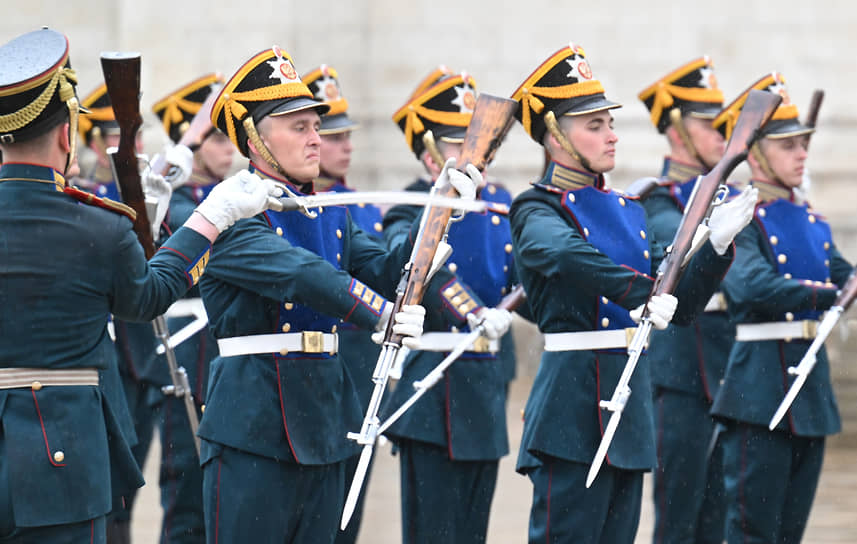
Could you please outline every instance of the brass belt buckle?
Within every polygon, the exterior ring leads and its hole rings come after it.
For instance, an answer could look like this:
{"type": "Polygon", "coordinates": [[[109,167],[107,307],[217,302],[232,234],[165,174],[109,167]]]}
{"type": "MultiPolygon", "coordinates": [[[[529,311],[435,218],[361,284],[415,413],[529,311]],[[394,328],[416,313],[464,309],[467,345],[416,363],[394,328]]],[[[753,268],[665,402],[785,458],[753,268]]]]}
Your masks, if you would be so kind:
{"type": "Polygon", "coordinates": [[[817,335],[818,321],[812,320],[804,320],[802,323],[802,339],[814,339],[817,335]]]}
{"type": "Polygon", "coordinates": [[[323,353],[323,333],[319,331],[301,331],[301,339],[302,351],[306,353],[323,353]]]}
{"type": "Polygon", "coordinates": [[[473,343],[471,351],[478,353],[486,353],[490,352],[490,340],[483,336],[479,336],[473,343]]]}

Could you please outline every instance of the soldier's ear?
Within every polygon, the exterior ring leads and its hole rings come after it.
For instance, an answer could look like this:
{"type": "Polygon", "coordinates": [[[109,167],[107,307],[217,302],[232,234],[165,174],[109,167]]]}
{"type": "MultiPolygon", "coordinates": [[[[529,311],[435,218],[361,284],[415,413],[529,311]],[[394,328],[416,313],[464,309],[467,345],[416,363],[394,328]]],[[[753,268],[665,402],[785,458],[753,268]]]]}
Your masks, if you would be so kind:
{"type": "Polygon", "coordinates": [[[672,148],[683,144],[678,132],[674,126],[669,125],[664,132],[668,140],[669,144],[672,148]]]}
{"type": "Polygon", "coordinates": [[[71,142],[69,130],[70,124],[67,122],[63,123],[57,135],[58,141],[58,145],[62,151],[62,152],[68,154],[71,150],[71,142]]]}

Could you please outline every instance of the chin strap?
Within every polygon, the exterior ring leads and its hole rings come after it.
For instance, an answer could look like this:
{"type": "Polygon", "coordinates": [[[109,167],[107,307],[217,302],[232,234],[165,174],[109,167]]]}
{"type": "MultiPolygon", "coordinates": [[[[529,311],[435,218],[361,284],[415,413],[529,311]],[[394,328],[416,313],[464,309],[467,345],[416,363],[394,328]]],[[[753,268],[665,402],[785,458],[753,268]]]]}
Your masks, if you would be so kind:
{"type": "Polygon", "coordinates": [[[594,174],[600,174],[592,169],[591,165],[588,160],[579,153],[568,139],[562,132],[559,126],[553,111],[548,111],[544,116],[544,120],[547,128],[558,142],[561,148],[575,160],[581,164],[585,170],[594,174]]]}
{"type": "Polygon", "coordinates": [[[442,169],[445,162],[445,160],[442,154],[439,150],[437,146],[431,130],[427,130],[422,136],[422,140],[425,148],[434,162],[437,164],[439,169],[442,169]]]}
{"type": "Polygon", "coordinates": [[[694,157],[708,172],[713,167],[705,161],[698,152],[691,138],[683,121],[682,114],[680,108],[674,107],[669,112],[669,118],[671,126],[675,129],[684,146],[690,155],[694,157]]]}
{"type": "Polygon", "coordinates": [[[291,178],[280,165],[262,140],[258,132],[251,116],[247,115],[242,123],[248,138],[264,161],[287,180],[291,178]]]}
{"type": "Polygon", "coordinates": [[[783,183],[773,171],[768,161],[761,151],[758,143],[754,143],[751,147],[750,151],[752,155],[759,164],[760,168],[767,178],[779,184],[783,183]]]}

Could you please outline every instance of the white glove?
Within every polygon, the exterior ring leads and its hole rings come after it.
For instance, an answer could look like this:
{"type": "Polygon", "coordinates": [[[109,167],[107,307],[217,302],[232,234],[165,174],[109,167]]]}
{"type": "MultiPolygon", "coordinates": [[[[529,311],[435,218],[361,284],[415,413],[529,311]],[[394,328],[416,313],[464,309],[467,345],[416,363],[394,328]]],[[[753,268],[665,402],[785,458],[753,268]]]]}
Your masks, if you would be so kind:
{"type": "Polygon", "coordinates": [[[443,190],[450,185],[457,191],[462,199],[471,200],[475,199],[477,187],[483,183],[482,175],[474,165],[468,164],[466,168],[467,175],[455,169],[456,161],[454,157],[448,159],[444,165],[435,183],[439,190],[443,190]]]}
{"type": "MultiPolygon", "coordinates": [[[[403,305],[398,313],[395,314],[394,318],[393,333],[403,336],[402,345],[412,349],[418,347],[419,343],[418,338],[422,335],[425,312],[425,308],[420,305],[403,305]]],[[[387,323],[389,319],[389,315],[385,312],[380,319],[375,331],[371,336],[372,341],[380,345],[384,340],[387,323]]]]}
{"type": "Polygon", "coordinates": [[[164,153],[164,159],[170,167],[167,175],[168,181],[172,187],[174,189],[183,185],[188,181],[192,173],[193,165],[193,152],[187,147],[183,145],[166,146],[164,153]]]}
{"type": "Polygon", "coordinates": [[[161,176],[154,172],[146,165],[140,174],[141,184],[144,195],[144,199],[153,239],[157,240],[159,236],[160,226],[164,219],[168,210],[172,192],[170,184],[161,176]]]}
{"type": "Polygon", "coordinates": [[[243,170],[217,184],[203,202],[197,206],[196,211],[215,226],[221,233],[232,225],[236,220],[252,217],[268,209],[269,203],[269,197],[278,197],[283,195],[282,189],[278,187],[273,180],[261,178],[247,170],[243,170]]]}
{"type": "Polygon", "coordinates": [[[711,230],[709,239],[718,255],[723,255],[739,232],[752,220],[756,203],[758,199],[758,189],[748,185],[738,196],[714,208],[708,221],[708,226],[711,230]]]}
{"type": "MultiPolygon", "coordinates": [[[[655,295],[648,301],[649,317],[653,326],[657,329],[662,330],[667,328],[676,310],[678,301],[676,297],[670,294],[665,294],[655,295]]],[[[641,321],[642,312],[645,305],[641,305],[630,312],[630,316],[633,321],[637,323],[641,321]]]]}
{"type": "Polygon", "coordinates": [[[466,317],[471,330],[479,326],[483,326],[483,331],[482,335],[491,340],[498,339],[506,333],[511,325],[512,321],[512,314],[508,311],[504,309],[492,308],[486,308],[477,315],[469,312],[466,317]]]}

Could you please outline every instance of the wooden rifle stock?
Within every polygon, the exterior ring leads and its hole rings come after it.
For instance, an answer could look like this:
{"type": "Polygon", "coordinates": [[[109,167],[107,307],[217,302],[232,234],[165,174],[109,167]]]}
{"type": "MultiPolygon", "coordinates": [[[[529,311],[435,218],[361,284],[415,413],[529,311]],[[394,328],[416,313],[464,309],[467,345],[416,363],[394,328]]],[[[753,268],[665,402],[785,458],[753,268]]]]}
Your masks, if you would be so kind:
{"type": "MultiPolygon", "coordinates": [[[[187,129],[182,135],[177,145],[183,145],[194,151],[201,145],[203,141],[213,129],[210,117],[213,106],[217,99],[219,92],[216,88],[212,90],[200,107],[199,111],[195,114],[187,129]]],[[[151,167],[154,172],[164,176],[168,174],[170,167],[163,154],[158,154],[152,162],[151,167]]]]}
{"type": "Polygon", "coordinates": [[[761,127],[770,119],[781,100],[781,96],[764,91],[751,90],[732,133],[723,156],[710,172],[696,182],[695,194],[684,214],[672,243],[671,250],[661,263],[652,293],[654,295],[673,292],[680,278],[686,256],[691,249],[694,236],[698,227],[710,213],[712,203],[720,187],[738,164],[745,160],[751,147],[757,138],[761,127]]]}
{"type": "MultiPolygon", "coordinates": [[[[509,99],[483,94],[478,97],[471,120],[466,132],[457,168],[463,172],[467,164],[472,164],[482,171],[488,164],[511,126],[517,102],[509,99]]],[[[446,229],[453,210],[446,207],[433,207],[429,205],[425,211],[424,224],[419,237],[415,244],[415,254],[410,264],[409,277],[402,297],[398,297],[394,309],[394,315],[402,305],[419,304],[422,299],[438,245],[446,229]]],[[[392,318],[387,330],[385,339],[400,345],[402,337],[392,334],[392,318]]],[[[449,197],[456,197],[458,192],[449,184],[438,196],[449,197]]]]}
{"type": "Polygon", "coordinates": [[[147,260],[154,254],[155,248],[145,205],[145,200],[140,179],[136,149],[136,135],[142,123],[139,107],[141,58],[139,53],[106,52],[101,54],[101,63],[107,89],[115,116],[120,129],[120,137],[118,149],[112,156],[116,179],[123,202],[134,210],[137,215],[133,227],[138,239],[144,250],[147,260]]]}

